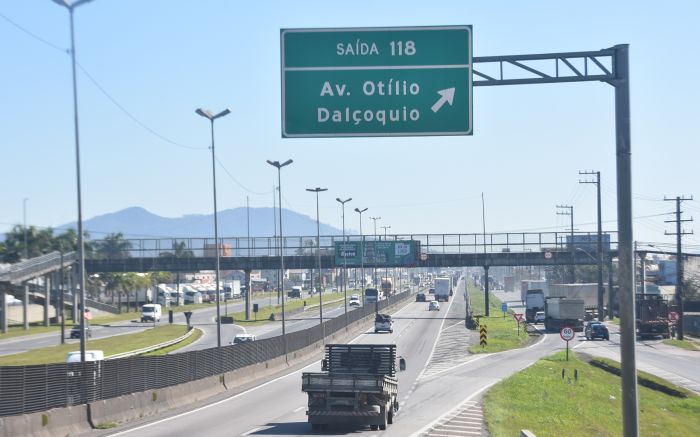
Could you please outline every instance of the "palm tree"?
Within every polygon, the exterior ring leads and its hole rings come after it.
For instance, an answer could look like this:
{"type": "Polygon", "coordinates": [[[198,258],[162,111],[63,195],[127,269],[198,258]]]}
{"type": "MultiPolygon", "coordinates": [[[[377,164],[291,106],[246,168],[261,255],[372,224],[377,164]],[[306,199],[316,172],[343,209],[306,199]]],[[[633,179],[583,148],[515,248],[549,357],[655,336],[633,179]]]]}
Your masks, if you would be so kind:
{"type": "Polygon", "coordinates": [[[96,243],[96,248],[97,254],[100,258],[113,259],[118,259],[129,258],[132,245],[130,241],[126,240],[121,232],[109,234],[102,240],[96,243]]]}
{"type": "MultiPolygon", "coordinates": [[[[188,249],[187,244],[183,241],[179,242],[175,241],[172,245],[173,252],[164,252],[160,253],[160,257],[167,258],[176,258],[180,259],[185,258],[193,258],[194,254],[192,250],[188,249]]],[[[180,280],[180,272],[179,269],[176,273],[176,285],[178,293],[178,300],[177,304],[178,306],[182,303],[179,302],[180,296],[179,292],[180,280]]]]}

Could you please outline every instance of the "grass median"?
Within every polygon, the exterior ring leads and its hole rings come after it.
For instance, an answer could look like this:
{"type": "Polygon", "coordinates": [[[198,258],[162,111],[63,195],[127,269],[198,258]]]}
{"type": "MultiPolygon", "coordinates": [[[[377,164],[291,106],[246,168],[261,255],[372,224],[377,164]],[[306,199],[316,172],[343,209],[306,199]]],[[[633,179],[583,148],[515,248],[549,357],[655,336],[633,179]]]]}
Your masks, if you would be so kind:
{"type": "MultiPolygon", "coordinates": [[[[257,314],[253,313],[253,320],[245,320],[245,311],[233,313],[232,315],[236,324],[247,326],[254,326],[270,322],[270,315],[274,313],[277,315],[281,313],[281,305],[275,305],[271,306],[267,306],[260,306],[257,314]]],[[[285,313],[297,309],[314,305],[318,306],[320,302],[320,298],[317,293],[315,296],[299,298],[285,300],[285,313]]],[[[324,308],[333,301],[341,300],[341,305],[345,294],[339,291],[338,293],[323,293],[324,308]]]]}
{"type": "Polygon", "coordinates": [[[480,326],[487,326],[487,346],[482,346],[478,343],[470,346],[469,352],[474,353],[488,353],[497,352],[522,347],[526,345],[530,342],[530,336],[525,330],[522,324],[519,329],[515,320],[512,315],[512,311],[509,310],[504,317],[501,308],[501,302],[496,296],[491,293],[489,295],[489,311],[490,317],[485,317],[485,305],[484,292],[469,281],[468,290],[474,315],[483,315],[479,319],[480,326]]]}
{"type": "Polygon", "coordinates": [[[662,343],[669,345],[692,351],[696,351],[700,350],[694,342],[688,340],[666,339],[662,343]]]}
{"type": "MultiPolygon", "coordinates": [[[[186,334],[186,327],[182,325],[167,325],[159,326],[132,334],[119,335],[102,339],[89,340],[86,347],[89,350],[103,350],[106,357],[112,355],[139,349],[171,340],[186,334]]],[[[32,350],[27,352],[0,357],[0,366],[25,365],[56,363],[65,362],[68,352],[80,350],[79,342],[71,340],[71,343],[32,350]]]]}
{"type": "MultiPolygon", "coordinates": [[[[569,361],[565,361],[565,352],[560,352],[543,359],[526,369],[496,384],[484,397],[484,412],[490,435],[519,435],[520,429],[528,429],[539,437],[564,435],[569,436],[622,436],[621,385],[620,377],[591,365],[577,357],[575,353],[570,352],[569,361]]],[[[660,391],[638,386],[640,434],[645,436],[696,435],[700,425],[700,397],[690,394],[686,398],[668,395],[660,391]]],[[[679,391],[690,393],[682,389],[674,386],[679,391]]],[[[663,380],[665,386],[673,385],[663,380]]]]}

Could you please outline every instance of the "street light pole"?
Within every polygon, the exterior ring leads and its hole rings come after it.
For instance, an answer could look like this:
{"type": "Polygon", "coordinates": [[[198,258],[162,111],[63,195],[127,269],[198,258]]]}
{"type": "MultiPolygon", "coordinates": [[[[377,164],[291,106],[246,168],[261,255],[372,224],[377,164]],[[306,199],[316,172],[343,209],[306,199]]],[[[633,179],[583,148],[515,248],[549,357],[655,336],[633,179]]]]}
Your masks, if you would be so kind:
{"type": "MultiPolygon", "coordinates": [[[[382,229],[384,229],[384,233],[385,241],[387,240],[387,229],[391,228],[391,226],[381,226],[382,229]]],[[[388,263],[386,267],[385,266],[385,271],[386,279],[388,279],[388,263]]],[[[392,287],[393,289],[393,285],[392,283],[392,287]]],[[[381,282],[380,285],[381,287],[381,282]]]]}
{"type": "Polygon", "coordinates": [[[67,8],[69,12],[70,22],[71,46],[72,79],[73,91],[74,115],[74,128],[76,160],[77,200],[78,218],[77,222],[78,244],[79,279],[80,295],[80,328],[81,332],[80,343],[81,363],[85,362],[86,339],[85,332],[85,320],[84,315],[86,297],[85,296],[85,263],[82,212],[81,189],[80,155],[79,138],[79,125],[76,72],[75,40],[74,35],[74,19],[73,15],[74,9],[83,4],[87,3],[92,0],[77,0],[71,3],[66,0],[52,0],[57,4],[67,8]]]}
{"type": "Polygon", "coordinates": [[[290,164],[293,163],[293,159],[289,159],[283,163],[276,161],[266,160],[267,163],[277,168],[278,172],[278,189],[279,221],[280,251],[280,267],[281,271],[280,284],[280,289],[282,309],[282,326],[283,346],[283,350],[286,360],[287,354],[286,323],[285,322],[285,306],[284,283],[284,240],[282,228],[281,183],[281,168],[290,164]]]}
{"type": "MultiPolygon", "coordinates": [[[[344,246],[341,251],[343,255],[343,260],[344,264],[343,271],[343,278],[344,300],[344,310],[347,320],[347,261],[344,255],[344,246]]],[[[335,198],[342,206],[342,213],[343,235],[343,247],[346,243],[345,230],[345,222],[344,207],[346,203],[352,200],[352,197],[345,200],[341,200],[340,198],[335,198]]]]}
{"type": "Polygon", "coordinates": [[[374,223],[374,235],[375,245],[373,253],[374,258],[373,279],[374,285],[376,288],[377,284],[377,259],[376,252],[377,248],[376,241],[378,239],[377,228],[377,224],[376,226],[377,220],[381,220],[381,217],[370,217],[370,219],[372,219],[374,223]]]}
{"type": "Polygon", "coordinates": [[[362,293],[362,301],[364,306],[365,295],[364,297],[365,286],[364,281],[365,281],[364,260],[364,238],[362,230],[362,213],[368,210],[368,208],[360,209],[355,207],[354,211],[360,214],[360,234],[361,238],[360,243],[360,248],[361,270],[361,274],[362,276],[360,281],[362,293]]]}
{"type": "Polygon", "coordinates": [[[212,114],[209,110],[205,110],[198,108],[195,112],[199,115],[209,120],[211,128],[211,141],[212,163],[213,187],[214,213],[214,222],[216,261],[216,271],[215,275],[216,285],[216,303],[217,337],[217,347],[221,348],[221,332],[220,309],[220,250],[218,234],[217,198],[216,186],[215,157],[214,125],[214,121],[219,118],[228,115],[231,110],[225,109],[217,114],[212,114]]]}
{"type": "MultiPolygon", "coordinates": [[[[319,303],[320,319],[320,323],[323,327],[323,304],[322,297],[323,291],[321,258],[320,239],[320,227],[319,204],[319,193],[327,190],[327,188],[315,187],[317,188],[311,189],[307,188],[306,191],[310,192],[314,192],[316,194],[317,218],[317,247],[319,283],[319,303]]],[[[325,329],[323,337],[325,342],[325,329]]]]}

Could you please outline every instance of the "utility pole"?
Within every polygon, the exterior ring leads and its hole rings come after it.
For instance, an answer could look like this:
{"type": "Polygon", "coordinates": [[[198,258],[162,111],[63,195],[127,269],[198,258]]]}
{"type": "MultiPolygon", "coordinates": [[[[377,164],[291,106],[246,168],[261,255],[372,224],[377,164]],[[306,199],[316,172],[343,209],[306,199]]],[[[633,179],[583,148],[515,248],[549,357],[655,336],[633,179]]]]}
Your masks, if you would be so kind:
{"type": "Polygon", "coordinates": [[[676,201],[676,220],[667,220],[666,223],[676,223],[676,232],[671,233],[666,231],[665,235],[676,235],[677,248],[676,261],[677,280],[675,297],[679,316],[676,322],[677,326],[677,340],[684,340],[683,319],[683,304],[682,287],[683,271],[682,248],[681,239],[682,235],[692,235],[693,231],[687,232],[681,228],[681,222],[693,222],[692,216],[690,219],[681,219],[681,201],[693,200],[692,196],[689,198],[678,196],[674,198],[664,198],[665,201],[676,201]]]}
{"type": "Polygon", "coordinates": [[[557,215],[566,215],[570,216],[570,233],[571,237],[570,242],[571,261],[570,274],[570,283],[575,283],[575,273],[574,234],[574,221],[573,206],[567,205],[557,205],[556,208],[563,209],[568,209],[568,212],[564,211],[557,211],[557,215]]]}
{"type": "Polygon", "coordinates": [[[604,304],[603,271],[603,259],[602,226],[601,199],[601,192],[600,171],[579,171],[579,175],[596,175],[596,181],[584,180],[579,180],[579,184],[595,184],[597,188],[597,221],[598,227],[597,240],[598,288],[597,304],[598,308],[598,314],[599,320],[603,321],[605,319],[604,304]]]}

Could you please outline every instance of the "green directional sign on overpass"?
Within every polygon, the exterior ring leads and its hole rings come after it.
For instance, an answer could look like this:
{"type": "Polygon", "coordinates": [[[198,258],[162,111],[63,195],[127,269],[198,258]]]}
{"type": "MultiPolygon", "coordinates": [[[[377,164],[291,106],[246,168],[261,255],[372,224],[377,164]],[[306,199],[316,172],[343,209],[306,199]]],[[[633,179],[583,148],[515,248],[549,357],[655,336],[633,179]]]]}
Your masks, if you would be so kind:
{"type": "Polygon", "coordinates": [[[282,131],[282,137],[316,137],[466,135],[472,135],[472,26],[442,26],[436,27],[351,28],[347,29],[281,29],[282,131]]]}

